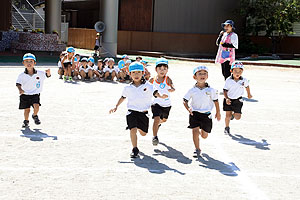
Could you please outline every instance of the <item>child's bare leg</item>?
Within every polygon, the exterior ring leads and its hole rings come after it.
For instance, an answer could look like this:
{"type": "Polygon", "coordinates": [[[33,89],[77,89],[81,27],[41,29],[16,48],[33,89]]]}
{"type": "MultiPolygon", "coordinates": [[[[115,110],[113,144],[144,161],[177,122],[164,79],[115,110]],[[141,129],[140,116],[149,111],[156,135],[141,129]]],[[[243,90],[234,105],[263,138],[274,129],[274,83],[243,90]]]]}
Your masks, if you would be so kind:
{"type": "Polygon", "coordinates": [[[232,115],[232,111],[226,111],[225,125],[225,127],[229,127],[230,122],[232,115]]]}
{"type": "Polygon", "coordinates": [[[83,71],[80,71],[81,80],[82,79],[84,79],[86,75],[87,74],[83,71]]]}
{"type": "Polygon", "coordinates": [[[234,117],[236,120],[240,120],[241,118],[241,113],[234,113],[234,117]]]}
{"type": "Polygon", "coordinates": [[[91,70],[89,70],[88,73],[89,78],[92,79],[93,77],[93,71],[91,70]]]}
{"type": "Polygon", "coordinates": [[[192,129],[193,137],[193,141],[196,149],[200,149],[200,145],[199,138],[200,131],[199,127],[194,128],[192,129]]]}
{"type": "Polygon", "coordinates": [[[140,129],[138,129],[139,133],[143,136],[146,136],[148,134],[140,129]]]}
{"type": "Polygon", "coordinates": [[[39,104],[33,104],[34,112],[33,110],[33,115],[36,116],[38,114],[39,110],[39,104]]]}
{"type": "Polygon", "coordinates": [[[160,123],[160,121],[161,121],[159,116],[155,116],[157,117],[154,117],[153,128],[153,136],[157,136],[158,131],[160,123]]]}
{"type": "Polygon", "coordinates": [[[203,130],[201,130],[201,136],[204,140],[205,139],[208,137],[208,133],[203,130]]]}
{"type": "Polygon", "coordinates": [[[133,128],[131,129],[130,130],[130,134],[131,142],[133,147],[137,147],[137,128],[133,128]]]}
{"type": "Polygon", "coordinates": [[[24,118],[25,120],[29,120],[30,108],[26,108],[25,110],[24,108],[24,118]]]}
{"type": "Polygon", "coordinates": [[[116,74],[114,70],[111,75],[112,79],[111,77],[111,80],[115,80],[114,79],[116,75],[116,74]]]}
{"type": "Polygon", "coordinates": [[[109,72],[105,72],[105,74],[104,78],[107,79],[109,75],[109,72]]]}
{"type": "Polygon", "coordinates": [[[68,76],[71,76],[71,70],[72,72],[71,67],[68,67],[67,73],[68,71],[68,76]]]}
{"type": "Polygon", "coordinates": [[[160,123],[164,123],[168,120],[164,118],[160,121],[160,123]]]}

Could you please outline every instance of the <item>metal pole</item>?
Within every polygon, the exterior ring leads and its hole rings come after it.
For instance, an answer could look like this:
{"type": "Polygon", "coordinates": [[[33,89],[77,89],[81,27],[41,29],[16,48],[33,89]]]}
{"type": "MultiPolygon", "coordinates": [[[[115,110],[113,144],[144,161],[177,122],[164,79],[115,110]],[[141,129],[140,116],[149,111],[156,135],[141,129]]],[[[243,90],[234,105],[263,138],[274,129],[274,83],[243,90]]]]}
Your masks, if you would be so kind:
{"type": "Polygon", "coordinates": [[[45,32],[48,33],[52,33],[53,31],[57,31],[59,35],[60,38],[61,34],[61,0],[46,0],[45,3],[45,32]]]}
{"type": "Polygon", "coordinates": [[[117,0],[101,0],[101,5],[100,5],[102,17],[103,22],[104,22],[106,27],[104,32],[103,33],[103,46],[109,53],[110,54],[115,57],[117,54],[117,41],[118,21],[118,7],[119,1],[117,0]]]}

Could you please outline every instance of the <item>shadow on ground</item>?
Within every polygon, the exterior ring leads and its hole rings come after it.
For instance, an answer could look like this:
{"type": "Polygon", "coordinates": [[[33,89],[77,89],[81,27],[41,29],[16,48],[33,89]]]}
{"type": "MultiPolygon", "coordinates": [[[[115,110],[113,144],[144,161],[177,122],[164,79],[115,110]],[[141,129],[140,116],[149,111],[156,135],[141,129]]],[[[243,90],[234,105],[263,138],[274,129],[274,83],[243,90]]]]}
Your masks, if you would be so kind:
{"type": "Polygon", "coordinates": [[[121,161],[118,162],[123,164],[126,163],[132,163],[136,165],[138,167],[147,169],[150,173],[158,174],[162,174],[166,172],[167,171],[172,171],[181,175],[185,175],[186,174],[175,169],[171,168],[165,164],[161,163],[156,159],[141,152],[140,151],[140,156],[137,158],[131,160],[133,161],[129,162],[125,162],[121,161]]]}
{"type": "Polygon", "coordinates": [[[158,155],[164,156],[171,159],[176,159],[177,161],[178,162],[184,164],[191,164],[192,162],[192,160],[187,157],[183,155],[183,153],[173,148],[172,147],[160,142],[159,144],[167,148],[167,151],[162,151],[158,149],[155,149],[154,152],[157,153],[152,155],[156,156],[160,156],[158,155]]]}
{"type": "Polygon", "coordinates": [[[21,130],[23,135],[19,135],[22,137],[25,137],[30,139],[32,141],[43,141],[44,138],[52,138],[53,140],[57,140],[57,136],[50,136],[47,134],[40,131],[42,129],[35,129],[31,130],[30,128],[26,128],[23,130],[21,130]]]}
{"type": "Polygon", "coordinates": [[[252,102],[257,102],[259,101],[255,99],[251,99],[244,97],[242,97],[243,101],[252,102]]]}
{"type": "Polygon", "coordinates": [[[241,171],[240,170],[235,164],[231,162],[228,164],[225,163],[221,161],[215,159],[206,154],[203,153],[202,155],[198,157],[197,161],[201,162],[199,166],[209,169],[218,171],[224,175],[229,176],[238,176],[237,171],[241,171]]]}
{"type": "Polygon", "coordinates": [[[238,134],[232,135],[233,134],[228,134],[232,139],[239,142],[239,143],[251,146],[253,146],[258,149],[265,150],[270,150],[269,146],[270,144],[266,141],[268,140],[262,139],[262,141],[261,142],[250,139],[238,134]]]}

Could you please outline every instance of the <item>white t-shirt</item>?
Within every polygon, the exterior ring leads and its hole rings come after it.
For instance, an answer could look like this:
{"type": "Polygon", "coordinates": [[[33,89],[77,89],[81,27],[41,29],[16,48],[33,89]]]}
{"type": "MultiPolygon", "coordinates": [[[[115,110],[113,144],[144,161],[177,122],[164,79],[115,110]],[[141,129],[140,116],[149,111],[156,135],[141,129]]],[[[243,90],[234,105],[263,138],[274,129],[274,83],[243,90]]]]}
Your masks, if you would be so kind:
{"type": "Polygon", "coordinates": [[[60,59],[58,62],[58,67],[61,68],[62,68],[62,64],[60,59]]]}
{"type": "Polygon", "coordinates": [[[83,72],[88,73],[89,70],[93,70],[92,69],[88,64],[85,69],[82,65],[81,67],[80,65],[79,72],[81,71],[85,71],[83,72]]]}
{"type": "Polygon", "coordinates": [[[108,72],[111,73],[114,71],[117,73],[118,73],[114,65],[114,69],[113,67],[112,69],[107,66],[105,66],[103,70],[104,73],[108,72]]]}
{"type": "Polygon", "coordinates": [[[153,94],[155,90],[153,85],[148,82],[144,83],[146,84],[141,84],[141,85],[137,87],[133,84],[131,84],[125,87],[122,94],[122,97],[126,97],[128,102],[127,105],[128,110],[132,110],[140,112],[142,112],[146,111],[150,108],[152,101],[153,94]]]}
{"type": "Polygon", "coordinates": [[[19,75],[17,80],[16,83],[21,85],[21,87],[24,91],[24,94],[27,95],[32,95],[41,93],[43,87],[43,83],[46,77],[46,72],[42,71],[36,70],[34,74],[31,76],[25,72],[24,72],[19,75]]]}
{"type": "Polygon", "coordinates": [[[192,100],[190,104],[192,111],[198,111],[196,112],[204,113],[211,112],[214,107],[214,101],[218,100],[218,91],[210,87],[209,86],[202,89],[196,86],[196,85],[188,91],[184,97],[184,99],[189,101],[191,98],[192,100]]]}
{"type": "Polygon", "coordinates": [[[244,88],[247,88],[249,85],[249,83],[247,79],[242,77],[237,81],[235,81],[231,74],[231,76],[227,78],[225,83],[224,90],[225,90],[229,91],[227,93],[228,98],[233,99],[237,99],[243,96],[244,92],[244,88]]]}
{"type": "Polygon", "coordinates": [[[171,106],[170,93],[168,90],[172,88],[171,87],[167,82],[168,76],[166,76],[162,83],[158,83],[156,77],[154,77],[154,79],[153,83],[154,87],[158,90],[159,94],[163,95],[164,94],[168,95],[168,98],[162,99],[164,98],[154,98],[153,102],[153,106],[154,104],[158,104],[163,107],[167,107],[171,106]]]}
{"type": "MultiPolygon", "coordinates": [[[[230,37],[232,45],[236,48],[234,49],[238,49],[238,35],[237,34],[233,32],[230,37]]],[[[229,33],[225,32],[222,37],[222,41],[225,41],[226,38],[228,34],[229,33]]]]}

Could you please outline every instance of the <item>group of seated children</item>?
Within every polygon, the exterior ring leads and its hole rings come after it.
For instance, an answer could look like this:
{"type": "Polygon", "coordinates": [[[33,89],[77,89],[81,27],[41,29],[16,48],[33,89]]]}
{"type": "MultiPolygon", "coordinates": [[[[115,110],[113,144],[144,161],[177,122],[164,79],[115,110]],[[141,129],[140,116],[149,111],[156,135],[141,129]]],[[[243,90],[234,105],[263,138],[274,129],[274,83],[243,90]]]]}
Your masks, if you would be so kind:
{"type": "MultiPolygon", "coordinates": [[[[59,79],[63,79],[66,81],[79,80],[87,80],[114,81],[115,79],[120,82],[125,82],[130,81],[129,70],[129,66],[131,63],[131,61],[127,55],[123,55],[116,66],[114,58],[105,58],[104,60],[100,59],[95,63],[94,57],[82,57],[78,54],[75,54],[75,50],[73,47],[69,47],[68,49],[60,54],[60,58],[58,62],[58,74],[60,75],[59,79]]],[[[143,58],[139,56],[136,59],[136,61],[141,62],[145,68],[145,79],[148,80],[150,79],[150,72],[146,69],[147,62],[141,59],[143,58]]]]}

